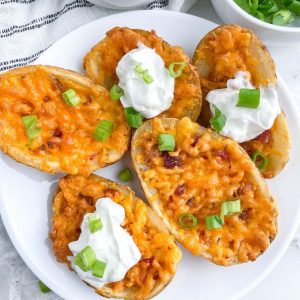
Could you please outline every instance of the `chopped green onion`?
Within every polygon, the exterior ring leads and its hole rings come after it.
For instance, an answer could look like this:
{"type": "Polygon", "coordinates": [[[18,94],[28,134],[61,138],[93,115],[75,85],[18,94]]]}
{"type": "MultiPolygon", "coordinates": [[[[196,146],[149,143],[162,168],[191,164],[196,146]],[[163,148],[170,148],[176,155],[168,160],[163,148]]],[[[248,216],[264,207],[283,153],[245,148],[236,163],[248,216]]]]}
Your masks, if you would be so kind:
{"type": "Polygon", "coordinates": [[[105,272],[106,264],[106,263],[99,260],[97,260],[94,265],[92,271],[92,275],[96,277],[103,278],[104,272],[105,272]]]}
{"type": "Polygon", "coordinates": [[[29,140],[29,146],[31,146],[33,142],[33,139],[38,135],[41,130],[41,128],[40,127],[36,127],[36,125],[38,121],[38,117],[35,115],[30,115],[26,116],[23,116],[22,119],[23,125],[25,126],[26,134],[29,140]]]}
{"type": "Polygon", "coordinates": [[[140,66],[143,64],[139,63],[141,64],[136,65],[135,70],[136,73],[140,75],[142,75],[143,74],[145,70],[140,66]]]}
{"type": "Polygon", "coordinates": [[[210,216],[206,216],[205,219],[206,228],[209,229],[218,229],[222,228],[223,224],[224,224],[220,216],[216,215],[212,215],[210,216]]]}
{"type": "Polygon", "coordinates": [[[189,229],[195,228],[198,224],[198,220],[196,216],[190,213],[183,213],[179,215],[178,220],[179,224],[184,228],[189,229]]]}
{"type": "Polygon", "coordinates": [[[221,218],[223,221],[224,223],[224,216],[233,214],[241,211],[241,203],[240,199],[236,199],[234,200],[226,201],[221,204],[221,218]]]}
{"type": "Polygon", "coordinates": [[[243,107],[256,109],[259,106],[260,102],[260,90],[258,89],[251,89],[241,88],[239,92],[239,96],[237,106],[239,107],[243,107]]]}
{"type": "Polygon", "coordinates": [[[128,125],[133,128],[137,128],[142,125],[143,121],[143,119],[142,115],[138,112],[132,107],[126,107],[124,111],[126,120],[128,125]]]}
{"type": "Polygon", "coordinates": [[[291,21],[292,17],[293,19],[291,11],[286,9],[281,9],[273,15],[272,24],[282,26],[287,24],[291,21]]]}
{"type": "Polygon", "coordinates": [[[290,1],[287,8],[293,12],[298,16],[300,16],[300,1],[299,1],[293,0],[295,1],[290,1]]]}
{"type": "Polygon", "coordinates": [[[175,147],[175,140],[174,135],[165,133],[159,135],[159,140],[158,138],[159,145],[158,147],[159,151],[174,151],[175,147]]]}
{"type": "Polygon", "coordinates": [[[257,0],[248,0],[248,2],[249,6],[252,11],[256,11],[258,8],[259,1],[257,0]]]}
{"type": "Polygon", "coordinates": [[[101,120],[97,125],[94,131],[93,136],[97,141],[106,141],[110,136],[113,130],[114,126],[113,122],[106,120],[101,120]]]}
{"type": "Polygon", "coordinates": [[[146,83],[149,84],[153,82],[153,78],[149,73],[147,69],[143,74],[143,78],[146,83]]]}
{"type": "Polygon", "coordinates": [[[38,281],[39,286],[42,293],[47,293],[51,292],[51,288],[50,290],[42,281],[38,281]]]}
{"type": "Polygon", "coordinates": [[[130,169],[128,168],[124,168],[126,169],[121,170],[118,175],[118,176],[122,181],[126,182],[132,179],[132,175],[130,169]]]}
{"type": "Polygon", "coordinates": [[[96,216],[97,215],[93,215],[88,218],[88,222],[89,228],[91,233],[94,233],[102,229],[103,225],[101,219],[96,216]]]}
{"type": "Polygon", "coordinates": [[[226,118],[218,108],[217,106],[213,104],[214,112],[214,114],[213,118],[210,119],[210,123],[215,131],[220,132],[222,130],[226,123],[226,118]]]}
{"type": "Polygon", "coordinates": [[[269,161],[266,155],[263,153],[259,151],[255,151],[251,156],[252,161],[254,162],[256,166],[261,172],[265,171],[265,170],[267,166],[269,161]]]}
{"type": "Polygon", "coordinates": [[[141,63],[137,65],[136,64],[135,71],[138,75],[141,75],[144,81],[148,84],[152,83],[153,81],[153,77],[150,75],[148,70],[147,69],[143,69],[141,65],[142,65],[141,63]]]}
{"type": "Polygon", "coordinates": [[[170,76],[174,78],[176,78],[182,75],[182,72],[186,65],[186,63],[184,62],[174,62],[170,64],[168,69],[169,71],[170,76]],[[177,70],[175,71],[174,69],[176,66],[177,70]]]}
{"type": "Polygon", "coordinates": [[[76,265],[82,270],[86,272],[87,271],[92,270],[93,267],[97,259],[94,251],[91,246],[87,246],[81,251],[77,254],[75,258],[74,263],[76,265]]]}
{"type": "Polygon", "coordinates": [[[81,100],[80,99],[80,98],[73,89],[69,89],[62,93],[63,100],[67,103],[67,104],[71,106],[75,106],[79,104],[81,100]]]}
{"type": "Polygon", "coordinates": [[[116,84],[114,84],[110,90],[110,97],[114,100],[119,100],[124,94],[124,93],[123,89],[116,84]]]}

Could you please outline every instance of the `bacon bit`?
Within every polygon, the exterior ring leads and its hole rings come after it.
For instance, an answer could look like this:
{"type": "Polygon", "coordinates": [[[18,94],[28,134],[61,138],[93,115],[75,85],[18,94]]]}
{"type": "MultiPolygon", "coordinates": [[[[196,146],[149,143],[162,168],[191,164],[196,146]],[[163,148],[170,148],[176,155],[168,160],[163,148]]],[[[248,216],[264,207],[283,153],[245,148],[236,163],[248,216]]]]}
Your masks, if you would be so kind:
{"type": "Polygon", "coordinates": [[[268,144],[270,142],[271,138],[271,134],[270,130],[267,130],[265,131],[261,134],[255,138],[257,140],[263,143],[264,144],[268,144]]]}
{"type": "Polygon", "coordinates": [[[252,210],[252,208],[247,208],[249,209],[244,210],[240,213],[239,218],[244,221],[247,221],[252,210]]]}
{"type": "Polygon", "coordinates": [[[186,188],[185,184],[181,185],[177,186],[177,187],[174,193],[176,196],[181,196],[184,192],[186,188]]]}
{"type": "Polygon", "coordinates": [[[169,152],[163,152],[162,154],[165,158],[164,163],[164,167],[170,169],[174,168],[175,166],[179,166],[179,168],[182,164],[182,162],[179,156],[171,156],[167,153],[169,152]]]}
{"type": "Polygon", "coordinates": [[[195,147],[197,143],[200,138],[200,136],[196,136],[194,139],[192,144],[190,145],[193,147],[195,147]]]}
{"type": "Polygon", "coordinates": [[[60,81],[60,80],[53,76],[51,76],[52,79],[54,83],[54,88],[60,90],[62,92],[66,91],[65,90],[65,89],[61,82],[60,81]]]}
{"type": "Polygon", "coordinates": [[[86,201],[88,205],[92,206],[93,204],[94,206],[94,201],[93,197],[86,195],[84,195],[80,193],[79,195],[78,193],[78,197],[86,201]]]}
{"type": "Polygon", "coordinates": [[[92,103],[93,99],[91,95],[87,95],[86,98],[86,100],[83,104],[86,106],[88,106],[92,103]]]}
{"type": "Polygon", "coordinates": [[[215,155],[220,157],[225,160],[228,160],[229,156],[229,153],[224,149],[222,150],[218,150],[214,152],[215,155]]]}
{"type": "Polygon", "coordinates": [[[56,137],[52,137],[47,143],[47,144],[50,149],[59,148],[60,146],[61,141],[60,138],[56,137]]]}
{"type": "Polygon", "coordinates": [[[56,128],[53,134],[54,138],[55,137],[61,138],[63,134],[62,135],[62,131],[58,128],[56,128]]]}
{"type": "Polygon", "coordinates": [[[252,190],[253,189],[253,185],[251,184],[247,184],[243,186],[240,186],[234,193],[234,197],[237,197],[242,195],[252,190]]]}
{"type": "Polygon", "coordinates": [[[158,280],[159,278],[159,272],[157,271],[155,271],[153,278],[154,280],[158,280]]]}
{"type": "Polygon", "coordinates": [[[90,155],[89,159],[92,160],[94,160],[98,155],[98,153],[93,153],[95,154],[90,155]]]}
{"type": "Polygon", "coordinates": [[[46,95],[43,99],[44,102],[47,102],[51,100],[50,96],[46,95]]]}
{"type": "Polygon", "coordinates": [[[39,150],[44,151],[46,150],[46,148],[45,144],[42,144],[39,148],[39,150]]]}
{"type": "Polygon", "coordinates": [[[148,258],[145,258],[140,261],[142,262],[146,262],[144,263],[151,264],[153,262],[154,258],[152,257],[148,258]]]}
{"type": "Polygon", "coordinates": [[[194,201],[194,197],[191,198],[186,201],[186,203],[188,206],[192,205],[193,201],[194,201]]]}
{"type": "Polygon", "coordinates": [[[104,190],[105,197],[106,196],[112,198],[114,198],[118,196],[119,196],[120,192],[119,190],[110,188],[108,188],[104,190]]]}

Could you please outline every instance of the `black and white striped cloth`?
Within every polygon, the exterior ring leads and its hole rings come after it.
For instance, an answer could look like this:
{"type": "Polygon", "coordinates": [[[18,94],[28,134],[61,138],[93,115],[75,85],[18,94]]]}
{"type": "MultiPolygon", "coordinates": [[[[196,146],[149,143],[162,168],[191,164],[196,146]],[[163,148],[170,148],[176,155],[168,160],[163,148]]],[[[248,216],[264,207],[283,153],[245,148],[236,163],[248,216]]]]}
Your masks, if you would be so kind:
{"type": "MultiPolygon", "coordinates": [[[[0,72],[34,62],[38,57],[42,53],[52,44],[57,40],[76,28],[84,24],[101,17],[118,12],[117,10],[106,9],[95,5],[85,0],[0,0],[0,72]]],[[[142,9],[165,9],[181,11],[187,11],[197,0],[155,0],[142,9]]]]}

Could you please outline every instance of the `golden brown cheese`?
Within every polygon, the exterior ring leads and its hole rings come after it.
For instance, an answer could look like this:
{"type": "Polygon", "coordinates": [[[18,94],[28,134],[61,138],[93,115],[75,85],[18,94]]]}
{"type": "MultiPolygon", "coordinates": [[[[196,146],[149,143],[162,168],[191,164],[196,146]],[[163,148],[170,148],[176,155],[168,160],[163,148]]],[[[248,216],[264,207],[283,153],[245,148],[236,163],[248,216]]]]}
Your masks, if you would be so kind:
{"type": "Polygon", "coordinates": [[[0,148],[17,160],[45,171],[52,173],[60,171],[74,174],[78,173],[88,175],[93,171],[117,160],[124,153],[128,146],[130,131],[126,123],[122,107],[120,103],[111,100],[106,90],[90,82],[90,80],[78,74],[78,82],[74,81],[75,73],[61,69],[62,74],[53,76],[51,67],[37,67],[28,67],[6,73],[0,76],[0,148]],[[114,125],[113,131],[108,141],[104,142],[98,141],[93,138],[93,133],[99,121],[104,119],[112,121],[114,125]],[[25,126],[22,122],[22,116],[37,115],[38,121],[36,127],[40,127],[41,131],[34,139],[33,144],[29,147],[29,140],[26,134],[25,126]],[[65,103],[61,94],[68,89],[74,89],[81,99],[80,105],[73,107],[65,103]],[[85,86],[81,81],[88,81],[85,86]]]}
{"type": "Polygon", "coordinates": [[[147,206],[140,200],[133,199],[134,195],[132,191],[128,189],[126,195],[120,190],[119,185],[108,180],[104,181],[99,177],[95,175],[91,175],[87,178],[79,175],[75,176],[70,175],[61,179],[59,183],[59,189],[55,197],[53,205],[53,215],[52,219],[53,225],[52,231],[50,235],[54,251],[58,261],[67,263],[71,267],[67,257],[72,254],[68,247],[69,243],[78,239],[80,232],[80,227],[83,217],[86,213],[95,211],[95,204],[98,199],[104,197],[109,197],[124,207],[126,216],[124,227],[130,234],[133,238],[141,253],[142,257],[138,264],[130,269],[123,280],[118,282],[107,284],[108,287],[112,289],[112,292],[117,294],[131,287],[134,292],[131,299],[147,299],[158,283],[167,284],[176,272],[176,265],[181,257],[181,252],[174,242],[173,236],[154,227],[149,216],[147,206]]]}
{"type": "Polygon", "coordinates": [[[160,55],[165,63],[167,69],[172,62],[185,62],[187,64],[183,71],[182,75],[175,79],[175,85],[174,98],[170,109],[160,115],[170,117],[181,118],[188,115],[191,119],[196,120],[200,113],[202,100],[199,75],[195,67],[189,64],[189,58],[180,47],[171,46],[161,38],[157,36],[154,30],[150,32],[136,29],[124,28],[117,27],[107,32],[106,37],[96,45],[92,49],[84,58],[84,67],[88,75],[97,82],[108,89],[114,84],[118,83],[118,78],[116,74],[116,68],[119,61],[126,53],[138,47],[138,43],[142,43],[146,46],[155,49],[156,53],[160,55]]]}
{"type": "Polygon", "coordinates": [[[260,181],[262,180],[256,170],[252,162],[243,150],[233,140],[214,135],[209,129],[199,135],[199,125],[191,122],[187,117],[178,122],[176,126],[165,126],[163,119],[152,119],[151,124],[152,131],[146,130],[134,139],[133,150],[133,159],[145,188],[151,191],[146,195],[152,208],[158,204],[166,223],[171,223],[172,231],[183,246],[195,255],[202,255],[220,265],[229,265],[234,263],[252,261],[265,251],[277,233],[277,210],[276,205],[269,194],[264,183],[257,182],[250,173],[254,171],[260,181]],[[208,230],[205,225],[205,217],[211,215],[220,215],[221,203],[236,198],[241,200],[242,211],[233,215],[225,216],[225,225],[220,229],[208,230]],[[160,153],[157,149],[158,135],[165,132],[173,134],[176,140],[176,151],[168,153],[160,153]],[[183,213],[193,213],[200,223],[193,229],[183,229],[178,222],[178,216],[183,213]]]}

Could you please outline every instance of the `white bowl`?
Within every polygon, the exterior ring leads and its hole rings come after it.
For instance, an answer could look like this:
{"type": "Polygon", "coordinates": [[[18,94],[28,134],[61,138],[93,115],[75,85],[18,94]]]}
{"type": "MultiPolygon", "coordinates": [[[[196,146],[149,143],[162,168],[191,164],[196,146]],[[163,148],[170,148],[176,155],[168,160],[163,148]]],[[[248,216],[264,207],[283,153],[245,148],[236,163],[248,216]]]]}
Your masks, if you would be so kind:
{"type": "Polygon", "coordinates": [[[153,0],[89,0],[89,2],[91,2],[95,4],[106,8],[117,9],[126,9],[139,7],[143,5],[145,5],[151,2],[153,0]]]}
{"type": "Polygon", "coordinates": [[[225,23],[238,24],[242,26],[250,29],[254,31],[266,44],[273,45],[283,45],[300,42],[300,27],[299,21],[295,23],[294,27],[288,26],[279,26],[267,23],[260,20],[252,16],[245,11],[241,8],[232,0],[211,0],[212,3],[216,11],[220,17],[225,23]]]}

